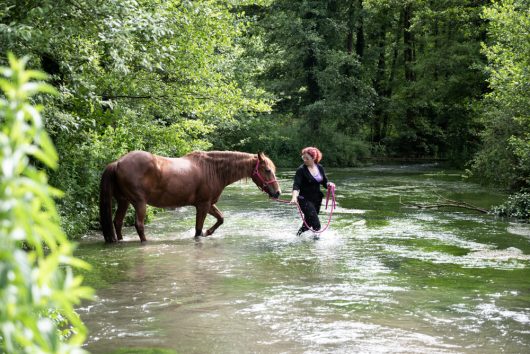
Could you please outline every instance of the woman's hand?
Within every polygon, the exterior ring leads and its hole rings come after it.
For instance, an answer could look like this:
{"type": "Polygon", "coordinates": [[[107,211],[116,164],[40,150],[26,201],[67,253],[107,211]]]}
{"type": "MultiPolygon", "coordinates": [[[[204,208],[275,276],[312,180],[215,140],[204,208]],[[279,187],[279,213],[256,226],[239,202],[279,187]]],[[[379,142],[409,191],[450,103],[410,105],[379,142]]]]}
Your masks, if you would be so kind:
{"type": "Polygon", "coordinates": [[[299,191],[297,190],[293,190],[292,195],[292,197],[290,203],[293,204],[298,204],[297,199],[299,195],[299,191]]]}
{"type": "Polygon", "coordinates": [[[329,187],[334,188],[335,188],[335,184],[332,182],[328,182],[327,184],[327,188],[331,188],[329,187]]]}

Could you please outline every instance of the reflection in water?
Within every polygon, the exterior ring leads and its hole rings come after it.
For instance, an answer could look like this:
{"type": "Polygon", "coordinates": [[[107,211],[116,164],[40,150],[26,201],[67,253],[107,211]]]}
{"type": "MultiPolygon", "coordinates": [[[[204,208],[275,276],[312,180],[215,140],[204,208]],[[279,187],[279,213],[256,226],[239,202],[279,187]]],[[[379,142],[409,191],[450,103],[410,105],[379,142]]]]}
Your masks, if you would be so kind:
{"type": "MultiPolygon", "coordinates": [[[[142,246],[133,228],[127,228],[124,243],[106,247],[98,234],[87,235],[77,251],[80,257],[94,264],[96,270],[86,275],[88,282],[98,288],[96,301],[84,304],[79,310],[90,331],[87,349],[95,353],[106,353],[116,348],[145,347],[171,348],[183,353],[279,353],[342,353],[347,352],[394,353],[473,353],[524,352],[530,344],[530,246],[524,226],[458,210],[416,210],[400,207],[399,197],[427,202],[433,191],[455,198],[490,203],[496,198],[477,187],[464,184],[454,174],[441,174],[416,166],[412,168],[382,168],[329,170],[330,178],[337,183],[339,204],[330,229],[316,242],[310,235],[294,236],[300,222],[293,206],[272,203],[250,183],[237,183],[227,189],[218,205],[225,215],[225,222],[213,237],[194,240],[194,209],[185,208],[165,213],[147,227],[150,241],[142,246]]],[[[281,185],[290,186],[289,174],[284,174],[281,185]]]]}

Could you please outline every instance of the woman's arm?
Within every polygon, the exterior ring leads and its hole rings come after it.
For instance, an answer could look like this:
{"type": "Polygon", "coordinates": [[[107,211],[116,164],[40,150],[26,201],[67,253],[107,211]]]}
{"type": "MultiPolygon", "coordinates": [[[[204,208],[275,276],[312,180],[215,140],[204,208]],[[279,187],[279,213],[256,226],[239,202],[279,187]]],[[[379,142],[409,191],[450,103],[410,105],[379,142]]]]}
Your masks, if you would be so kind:
{"type": "Polygon", "coordinates": [[[303,182],[303,172],[302,168],[298,168],[295,174],[293,185],[292,196],[291,203],[297,203],[297,198],[299,195],[301,186],[303,182]]]}
{"type": "Polygon", "coordinates": [[[298,168],[295,174],[293,184],[293,191],[296,190],[300,190],[303,182],[303,168],[301,167],[299,168],[298,168]]]}
{"type": "Polygon", "coordinates": [[[324,169],[320,164],[318,167],[322,176],[322,178],[321,185],[325,188],[327,188],[328,184],[328,180],[324,169]]]}
{"type": "Polygon", "coordinates": [[[292,193],[292,197],[290,202],[293,203],[297,203],[297,199],[299,195],[299,190],[297,190],[293,189],[292,193]]]}
{"type": "Polygon", "coordinates": [[[333,182],[329,182],[325,173],[324,167],[320,166],[320,171],[323,177],[321,185],[325,188],[329,188],[331,185],[334,189],[335,185],[333,182]]]}

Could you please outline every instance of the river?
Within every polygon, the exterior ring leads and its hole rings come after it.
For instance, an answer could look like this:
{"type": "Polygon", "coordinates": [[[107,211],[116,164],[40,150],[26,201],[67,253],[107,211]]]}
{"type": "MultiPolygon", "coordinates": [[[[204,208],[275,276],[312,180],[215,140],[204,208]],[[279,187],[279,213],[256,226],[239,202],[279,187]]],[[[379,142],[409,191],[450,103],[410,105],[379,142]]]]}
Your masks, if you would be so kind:
{"type": "MultiPolygon", "coordinates": [[[[94,271],[85,274],[86,283],[96,288],[96,301],[83,303],[78,311],[90,331],[86,349],[94,353],[110,353],[118,349],[165,348],[180,353],[528,353],[530,346],[530,226],[463,209],[418,209],[407,205],[437,201],[439,195],[468,202],[487,208],[501,201],[502,195],[463,180],[459,174],[431,164],[381,166],[346,169],[328,169],[328,178],[337,184],[337,205],[330,228],[316,241],[310,234],[295,236],[300,220],[295,207],[270,201],[250,180],[236,183],[226,189],[217,205],[225,214],[225,222],[212,237],[193,240],[195,209],[185,208],[161,213],[146,227],[147,243],[141,244],[133,227],[125,228],[124,241],[116,245],[104,245],[102,236],[96,232],[86,235],[79,244],[76,255],[94,265],[94,271]]],[[[290,192],[292,171],[279,171],[278,176],[283,190],[290,192]]],[[[324,211],[320,219],[325,224],[328,214],[324,211]]],[[[206,226],[215,221],[208,216],[206,226]]]]}

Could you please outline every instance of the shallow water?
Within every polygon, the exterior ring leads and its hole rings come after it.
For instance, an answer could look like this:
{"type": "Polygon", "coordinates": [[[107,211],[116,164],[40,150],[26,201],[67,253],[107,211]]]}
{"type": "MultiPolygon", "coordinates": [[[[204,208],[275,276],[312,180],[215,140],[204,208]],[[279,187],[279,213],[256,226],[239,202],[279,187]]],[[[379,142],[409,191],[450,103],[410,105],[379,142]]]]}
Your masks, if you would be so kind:
{"type": "MultiPolygon", "coordinates": [[[[309,233],[295,237],[300,222],[295,207],[270,201],[250,182],[239,182],[226,189],[218,205],[225,215],[225,222],[212,237],[194,240],[194,208],[185,208],[160,214],[146,228],[148,243],[141,245],[133,227],[125,229],[125,242],[107,247],[98,233],[87,235],[80,244],[77,254],[94,265],[94,271],[85,275],[88,284],[98,288],[96,301],[83,304],[79,311],[90,332],[87,349],[94,353],[107,353],[119,348],[157,347],[173,349],[181,353],[426,353],[526,353],[530,345],[530,225],[505,221],[464,209],[416,209],[402,204],[435,202],[439,195],[468,202],[487,208],[502,197],[473,184],[463,182],[459,175],[432,165],[417,165],[328,170],[329,178],[337,184],[338,205],[330,228],[316,241],[309,233]]],[[[279,176],[284,191],[290,191],[292,172],[281,172],[279,176]]],[[[324,212],[320,221],[328,220],[324,212]]],[[[215,221],[208,217],[207,226],[215,221]]]]}

